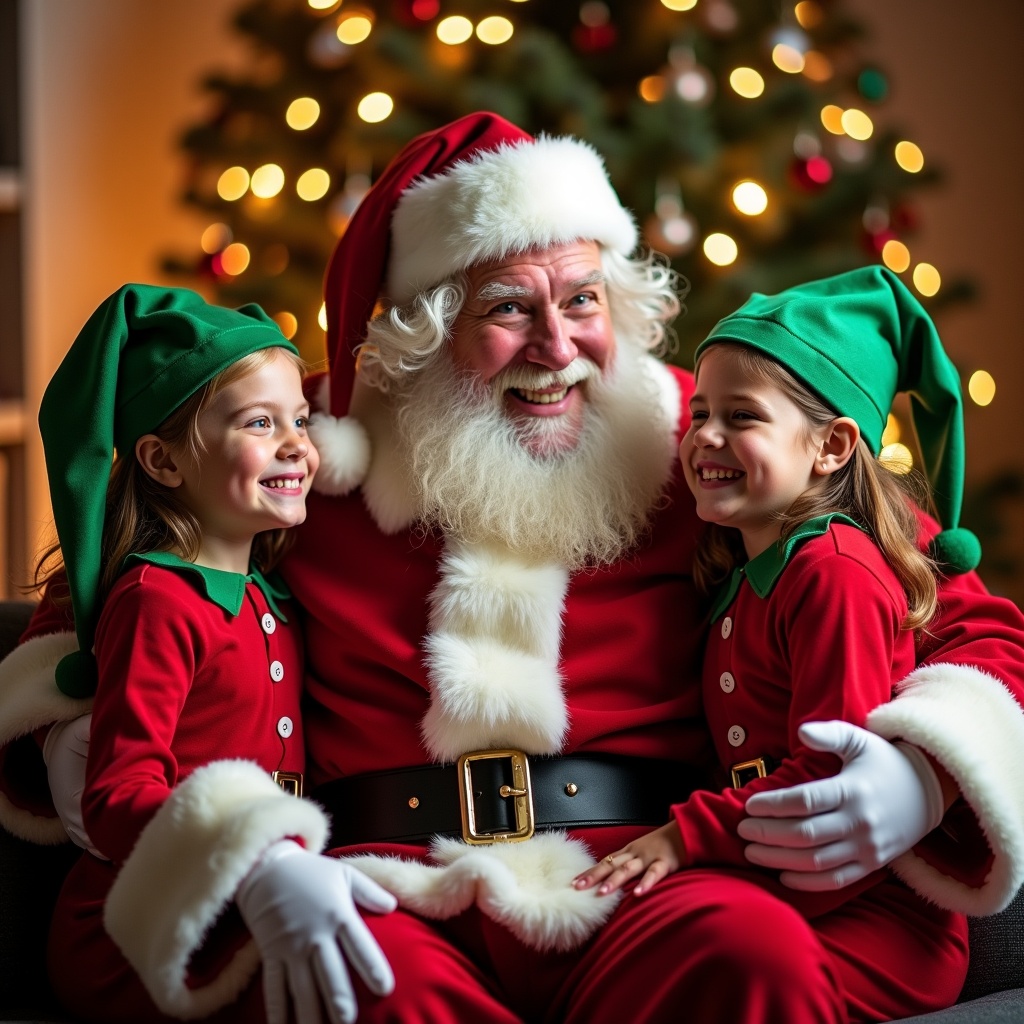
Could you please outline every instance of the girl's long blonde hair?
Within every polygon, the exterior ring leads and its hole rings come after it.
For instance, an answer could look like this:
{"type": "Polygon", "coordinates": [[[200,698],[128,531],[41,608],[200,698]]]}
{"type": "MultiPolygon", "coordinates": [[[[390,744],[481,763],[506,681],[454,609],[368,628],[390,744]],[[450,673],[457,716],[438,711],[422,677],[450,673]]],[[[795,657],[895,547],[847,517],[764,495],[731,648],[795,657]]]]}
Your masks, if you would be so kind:
{"type": "MultiPolygon", "coordinates": [[[[903,628],[920,629],[925,627],[936,611],[936,564],[917,548],[919,524],[912,501],[926,508],[929,501],[926,481],[917,473],[899,478],[884,468],[874,457],[863,439],[859,439],[854,454],[844,467],[827,477],[825,487],[818,493],[802,496],[783,515],[780,542],[785,542],[801,524],[814,517],[843,512],[867,530],[891,566],[906,592],[909,609],[903,628]]],[[[786,370],[781,363],[747,346],[725,342],[713,347],[728,347],[745,373],[758,383],[778,388],[803,412],[811,429],[823,427],[835,419],[837,414],[786,370]]],[[[747,561],[739,530],[710,523],[694,560],[694,579],[701,592],[708,596],[727,579],[735,567],[747,561]]]]}
{"type": "MultiPolygon", "coordinates": [[[[113,462],[108,483],[101,552],[102,564],[97,603],[102,604],[122,570],[124,560],[129,554],[173,550],[190,562],[199,554],[202,528],[194,514],[180,501],[175,490],[152,480],[133,453],[118,453],[113,462]]],[[[200,417],[223,388],[263,368],[280,352],[284,352],[304,374],[306,364],[286,348],[264,348],[241,358],[205,384],[152,432],[173,449],[185,451],[198,462],[205,451],[199,428],[200,417]]],[[[70,601],[59,543],[54,543],[43,553],[37,563],[32,590],[40,591],[48,586],[51,600],[60,605],[70,601]]],[[[256,534],[252,545],[251,564],[263,573],[276,565],[291,544],[290,530],[281,528],[256,534]]]]}

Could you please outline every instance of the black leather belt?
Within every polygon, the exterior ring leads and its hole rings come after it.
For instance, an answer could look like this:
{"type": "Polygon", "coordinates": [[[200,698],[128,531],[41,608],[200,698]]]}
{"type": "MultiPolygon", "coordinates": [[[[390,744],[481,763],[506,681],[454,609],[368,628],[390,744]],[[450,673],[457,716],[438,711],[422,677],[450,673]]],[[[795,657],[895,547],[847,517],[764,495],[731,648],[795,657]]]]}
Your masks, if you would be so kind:
{"type": "Polygon", "coordinates": [[[463,756],[456,765],[421,766],[341,778],[319,787],[312,795],[332,816],[332,847],[371,842],[420,842],[435,836],[460,836],[469,843],[482,844],[527,839],[535,829],[574,828],[630,824],[661,825],[668,820],[670,804],[681,802],[705,779],[680,762],[609,755],[584,754],[558,757],[527,756],[519,750],[476,751],[463,756]]]}

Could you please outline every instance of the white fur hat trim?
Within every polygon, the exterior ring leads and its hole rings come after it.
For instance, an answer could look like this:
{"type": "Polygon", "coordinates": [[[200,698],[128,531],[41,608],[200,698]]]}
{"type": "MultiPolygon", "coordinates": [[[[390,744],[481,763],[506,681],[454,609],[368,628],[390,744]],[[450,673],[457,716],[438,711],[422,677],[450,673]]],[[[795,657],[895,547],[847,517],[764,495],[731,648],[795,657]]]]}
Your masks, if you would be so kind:
{"type": "Polygon", "coordinates": [[[388,298],[401,305],[410,301],[416,294],[481,261],[582,239],[591,240],[627,255],[635,248],[639,236],[632,217],[619,201],[608,179],[602,159],[591,146],[574,138],[542,136],[531,142],[505,144],[454,164],[446,173],[417,181],[400,196],[392,219],[392,246],[387,279],[388,298]]]}

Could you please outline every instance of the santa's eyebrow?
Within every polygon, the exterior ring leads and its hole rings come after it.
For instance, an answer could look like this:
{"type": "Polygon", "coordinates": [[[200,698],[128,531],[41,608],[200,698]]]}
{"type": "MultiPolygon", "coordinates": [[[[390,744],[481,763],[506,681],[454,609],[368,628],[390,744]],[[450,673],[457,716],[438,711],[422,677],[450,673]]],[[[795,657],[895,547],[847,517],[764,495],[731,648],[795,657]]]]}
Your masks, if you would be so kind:
{"type": "Polygon", "coordinates": [[[580,279],[571,283],[570,288],[577,289],[585,287],[589,285],[606,282],[605,275],[600,270],[596,270],[580,279]]]}
{"type": "Polygon", "coordinates": [[[479,300],[488,300],[524,297],[531,294],[531,289],[521,285],[511,285],[498,282],[489,282],[480,289],[475,297],[479,300]]]}

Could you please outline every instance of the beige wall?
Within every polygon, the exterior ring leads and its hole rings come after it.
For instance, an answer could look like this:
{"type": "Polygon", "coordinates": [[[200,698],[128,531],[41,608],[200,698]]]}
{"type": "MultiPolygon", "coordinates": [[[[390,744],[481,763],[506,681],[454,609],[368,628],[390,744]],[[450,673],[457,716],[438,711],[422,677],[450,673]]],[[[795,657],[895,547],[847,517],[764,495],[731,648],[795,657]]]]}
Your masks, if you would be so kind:
{"type": "Polygon", "coordinates": [[[849,9],[869,26],[870,36],[864,48],[889,74],[893,87],[885,109],[888,122],[903,126],[929,159],[946,170],[946,181],[936,189],[920,191],[921,231],[911,245],[913,258],[933,263],[948,277],[963,275],[976,280],[980,293],[978,302],[948,311],[939,322],[945,345],[966,375],[979,368],[992,372],[998,386],[995,401],[983,409],[967,401],[968,475],[985,478],[1002,466],[1013,465],[1024,471],[1024,448],[1020,436],[1024,421],[1024,296],[1021,283],[1024,204],[1021,170],[1024,165],[1024,79],[1020,44],[1024,37],[1024,4],[1019,0],[977,0],[969,5],[957,0],[846,0],[849,9]]]}
{"type": "MultiPolygon", "coordinates": [[[[32,423],[44,385],[67,347],[100,300],[127,280],[159,281],[159,256],[170,249],[192,250],[201,224],[176,201],[182,165],[176,143],[181,130],[204,110],[197,85],[202,75],[232,51],[228,19],[239,3],[230,0],[22,0],[22,16],[26,331],[29,416],[32,423]]],[[[50,516],[38,441],[32,443],[28,502],[30,530],[48,524],[50,516]]]]}
{"type": "MultiPolygon", "coordinates": [[[[241,0],[25,0],[22,5],[25,64],[26,262],[30,403],[35,402],[64,349],[100,298],[128,279],[157,280],[160,253],[192,246],[202,224],[175,201],[182,159],[175,142],[181,129],[201,113],[204,100],[197,86],[204,72],[238,57],[227,22],[241,0]]],[[[949,184],[919,200],[923,226],[912,252],[950,276],[963,272],[977,280],[983,292],[977,305],[953,312],[940,323],[949,349],[966,370],[981,366],[994,374],[999,389],[993,406],[968,408],[969,474],[983,478],[1002,466],[1024,467],[1024,444],[1021,440],[1024,370],[1019,236],[1024,225],[1024,196],[1019,185],[1024,145],[1019,44],[1024,35],[1024,5],[1018,0],[977,0],[967,8],[958,0],[846,0],[872,31],[864,50],[888,71],[894,88],[884,119],[903,124],[930,160],[946,166],[949,184]]],[[[31,452],[30,519],[41,523],[49,518],[39,452],[31,452]]]]}

